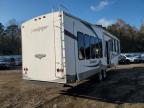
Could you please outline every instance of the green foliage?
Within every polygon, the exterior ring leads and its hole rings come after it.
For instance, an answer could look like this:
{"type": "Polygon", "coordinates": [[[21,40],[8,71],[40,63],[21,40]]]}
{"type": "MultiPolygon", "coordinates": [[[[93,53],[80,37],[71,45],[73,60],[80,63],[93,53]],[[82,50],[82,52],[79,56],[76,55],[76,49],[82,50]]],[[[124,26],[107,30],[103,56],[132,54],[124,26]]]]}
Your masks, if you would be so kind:
{"type": "MultiPolygon", "coordinates": [[[[143,24],[140,28],[140,30],[138,30],[130,25],[126,24],[123,20],[119,19],[116,23],[108,27],[107,30],[119,38],[121,43],[121,52],[144,52],[144,26],[143,24]]],[[[0,24],[0,55],[6,55],[17,54],[21,54],[21,31],[17,24],[13,21],[13,23],[10,23],[10,25],[6,27],[1,23],[0,24]]]]}
{"type": "Polygon", "coordinates": [[[0,55],[8,55],[17,54],[21,54],[21,34],[20,30],[21,31],[19,27],[17,27],[19,26],[15,24],[13,25],[9,25],[8,27],[4,28],[4,27],[0,22],[0,55]]]}
{"type": "Polygon", "coordinates": [[[3,26],[1,22],[0,25],[0,36],[3,36],[4,34],[4,24],[3,26]]]}
{"type": "Polygon", "coordinates": [[[137,30],[136,28],[129,25],[125,23],[119,24],[120,23],[115,23],[117,24],[114,24],[108,27],[107,30],[112,33],[112,34],[116,36],[120,39],[121,45],[121,52],[144,52],[144,26],[141,26],[140,30],[137,30]]]}
{"type": "Polygon", "coordinates": [[[140,29],[140,31],[143,35],[144,33],[144,25],[142,25],[140,29]]]}

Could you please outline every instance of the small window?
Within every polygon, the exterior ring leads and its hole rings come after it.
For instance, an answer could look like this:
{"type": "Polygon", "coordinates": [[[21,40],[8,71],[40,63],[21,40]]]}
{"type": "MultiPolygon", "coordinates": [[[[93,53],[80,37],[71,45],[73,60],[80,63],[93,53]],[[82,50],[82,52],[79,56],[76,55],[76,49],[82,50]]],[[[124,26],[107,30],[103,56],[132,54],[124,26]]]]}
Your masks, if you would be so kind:
{"type": "Polygon", "coordinates": [[[117,53],[117,47],[118,49],[117,44],[117,40],[115,40],[115,50],[117,53]]]}
{"type": "Polygon", "coordinates": [[[119,55],[120,51],[120,45],[118,39],[117,41],[117,52],[119,55]]]}
{"type": "Polygon", "coordinates": [[[113,38],[112,43],[113,50],[111,51],[115,52],[115,42],[113,38]]]}
{"type": "Polygon", "coordinates": [[[99,58],[99,42],[98,38],[95,37],[95,48],[96,54],[96,58],[99,58]]]}
{"type": "Polygon", "coordinates": [[[86,59],[85,58],[85,51],[84,38],[84,34],[80,32],[77,33],[78,39],[78,56],[80,60],[86,59]]]}
{"type": "Polygon", "coordinates": [[[113,52],[113,43],[112,39],[110,40],[109,41],[109,50],[113,52]]]}
{"type": "Polygon", "coordinates": [[[115,50],[113,51],[117,52],[117,47],[116,40],[114,40],[114,48],[115,50]]]}
{"type": "Polygon", "coordinates": [[[93,37],[91,36],[90,38],[91,50],[90,49],[91,53],[91,59],[95,59],[96,57],[96,48],[95,41],[95,37],[93,37]]]}
{"type": "Polygon", "coordinates": [[[102,41],[103,40],[99,39],[99,57],[102,58],[103,56],[103,50],[102,45],[102,41]]]}
{"type": "Polygon", "coordinates": [[[90,59],[90,36],[89,36],[85,34],[85,40],[84,38],[85,45],[85,49],[86,59],[90,59]]]}

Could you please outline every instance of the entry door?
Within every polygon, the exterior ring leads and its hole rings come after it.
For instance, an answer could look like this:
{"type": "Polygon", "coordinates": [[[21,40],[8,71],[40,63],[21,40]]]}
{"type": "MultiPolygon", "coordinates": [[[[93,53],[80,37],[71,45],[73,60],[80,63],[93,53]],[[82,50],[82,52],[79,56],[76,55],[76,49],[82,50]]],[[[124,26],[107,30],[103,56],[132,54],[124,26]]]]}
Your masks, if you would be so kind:
{"type": "Polygon", "coordinates": [[[109,43],[110,42],[106,41],[106,54],[107,60],[107,64],[110,64],[110,58],[109,47],[109,43]]]}

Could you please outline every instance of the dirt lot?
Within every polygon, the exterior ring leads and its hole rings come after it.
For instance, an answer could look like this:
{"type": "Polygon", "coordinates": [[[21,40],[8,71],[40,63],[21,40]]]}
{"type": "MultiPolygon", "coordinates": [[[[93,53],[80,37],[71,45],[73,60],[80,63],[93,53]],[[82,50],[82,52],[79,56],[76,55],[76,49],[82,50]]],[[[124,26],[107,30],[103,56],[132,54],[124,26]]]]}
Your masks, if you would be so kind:
{"type": "Polygon", "coordinates": [[[21,70],[1,70],[0,73],[0,108],[144,108],[144,64],[132,64],[130,65],[124,65],[118,66],[118,70],[115,72],[110,72],[108,73],[108,77],[103,81],[102,82],[98,82],[95,78],[86,81],[73,88],[63,88],[62,85],[52,83],[42,82],[31,82],[23,81],[21,78],[21,70]]]}

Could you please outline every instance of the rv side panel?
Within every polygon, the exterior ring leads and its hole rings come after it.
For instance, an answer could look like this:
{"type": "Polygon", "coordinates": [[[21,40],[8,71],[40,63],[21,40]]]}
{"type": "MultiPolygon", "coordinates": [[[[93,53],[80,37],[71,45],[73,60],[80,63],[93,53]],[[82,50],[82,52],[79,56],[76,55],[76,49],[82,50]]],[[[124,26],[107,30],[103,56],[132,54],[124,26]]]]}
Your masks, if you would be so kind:
{"type": "MultiPolygon", "coordinates": [[[[65,42],[66,49],[66,53],[67,75],[69,76],[73,76],[80,80],[87,78],[99,72],[101,67],[100,64],[100,59],[97,58],[93,59],[86,59],[80,60],[79,56],[78,47],[78,36],[77,38],[78,32],[80,32],[86,35],[86,34],[90,36],[96,37],[95,35],[89,26],[84,22],[80,20],[70,16],[66,14],[64,17],[64,24],[65,30],[66,30],[71,34],[73,34],[70,36],[69,36],[65,34],[66,41],[65,42]],[[73,35],[73,37],[71,36],[73,35]]],[[[68,79],[69,81],[69,78],[68,79]]]]}
{"type": "Polygon", "coordinates": [[[77,62],[76,58],[77,60],[77,49],[76,51],[77,47],[77,40],[76,33],[77,29],[76,24],[74,19],[68,17],[64,14],[64,29],[65,37],[64,35],[65,45],[65,51],[66,67],[66,76],[67,82],[72,82],[76,81],[77,77],[76,72],[77,62]]]}

